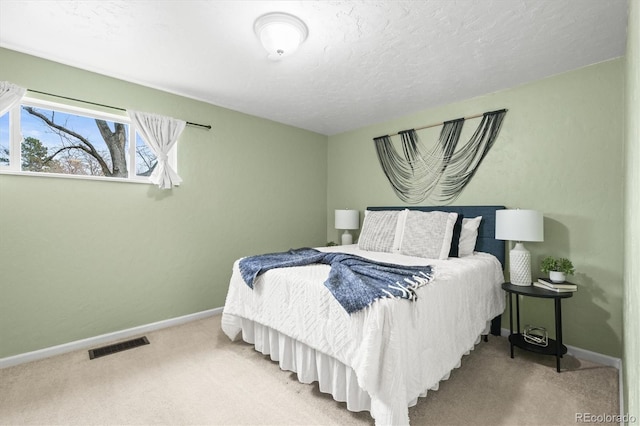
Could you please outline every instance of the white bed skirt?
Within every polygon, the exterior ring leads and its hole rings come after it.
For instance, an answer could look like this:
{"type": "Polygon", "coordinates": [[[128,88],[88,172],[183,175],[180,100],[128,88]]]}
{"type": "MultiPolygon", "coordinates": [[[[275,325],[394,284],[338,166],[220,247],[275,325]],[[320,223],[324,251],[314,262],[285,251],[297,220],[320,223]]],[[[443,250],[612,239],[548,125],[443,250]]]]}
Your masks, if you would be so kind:
{"type": "MultiPolygon", "coordinates": [[[[231,315],[224,315],[225,321],[237,323],[233,325],[242,328],[242,339],[246,342],[254,345],[255,349],[265,355],[269,355],[271,360],[279,362],[280,369],[297,373],[298,382],[309,384],[317,381],[321,392],[331,394],[334,400],[341,402],[345,402],[348,410],[353,412],[370,411],[371,407],[371,399],[368,393],[359,386],[357,378],[353,370],[341,362],[275,330],[263,325],[247,319],[231,315]]],[[[438,384],[420,394],[420,398],[426,396],[428,391],[438,389],[438,384]]],[[[417,397],[408,402],[408,408],[416,405],[418,401],[417,397]]],[[[449,371],[441,380],[447,380],[450,375],[449,371]]],[[[459,360],[454,369],[460,366],[459,360]]],[[[478,336],[477,344],[482,336],[478,336]]],[[[465,355],[469,354],[468,350],[465,355]]]]}

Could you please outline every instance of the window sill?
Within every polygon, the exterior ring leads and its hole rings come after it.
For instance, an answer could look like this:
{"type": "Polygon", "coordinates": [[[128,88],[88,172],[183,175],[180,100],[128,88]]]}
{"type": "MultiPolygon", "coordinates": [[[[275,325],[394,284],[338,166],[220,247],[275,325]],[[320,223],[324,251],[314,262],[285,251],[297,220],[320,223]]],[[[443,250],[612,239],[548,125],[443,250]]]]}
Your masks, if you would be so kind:
{"type": "Polygon", "coordinates": [[[66,179],[85,180],[107,182],[142,184],[153,185],[153,183],[146,177],[138,179],[123,178],[98,176],[82,175],[61,174],[57,173],[45,173],[37,172],[17,171],[0,168],[0,175],[28,176],[46,178],[59,178],[66,179]]]}

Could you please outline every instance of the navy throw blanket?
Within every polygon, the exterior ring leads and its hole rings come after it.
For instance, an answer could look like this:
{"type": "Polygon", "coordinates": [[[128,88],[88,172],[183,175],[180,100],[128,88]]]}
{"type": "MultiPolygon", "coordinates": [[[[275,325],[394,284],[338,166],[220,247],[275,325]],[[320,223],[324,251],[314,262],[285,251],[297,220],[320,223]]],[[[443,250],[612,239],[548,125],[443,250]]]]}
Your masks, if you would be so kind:
{"type": "Polygon", "coordinates": [[[312,248],[300,248],[278,253],[264,254],[241,259],[239,263],[240,272],[246,284],[252,289],[256,278],[261,274],[271,269],[296,266],[302,266],[317,263],[330,265],[331,269],[328,278],[324,284],[346,311],[350,314],[368,306],[375,300],[388,297],[409,299],[414,302],[417,298],[416,289],[432,281],[434,272],[433,267],[429,265],[419,266],[406,266],[377,262],[359,256],[342,253],[325,253],[312,248]]]}

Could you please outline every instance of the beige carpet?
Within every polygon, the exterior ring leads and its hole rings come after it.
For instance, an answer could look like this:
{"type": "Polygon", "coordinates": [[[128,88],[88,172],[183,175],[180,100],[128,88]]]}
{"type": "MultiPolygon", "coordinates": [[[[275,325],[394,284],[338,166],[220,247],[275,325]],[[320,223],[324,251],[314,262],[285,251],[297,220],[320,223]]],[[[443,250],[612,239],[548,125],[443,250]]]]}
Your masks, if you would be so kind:
{"type": "MultiPolygon", "coordinates": [[[[232,343],[220,330],[220,315],[148,334],[149,345],[91,360],[84,350],[0,370],[0,425],[40,424],[91,424],[242,425],[373,425],[369,412],[350,413],[344,405],[319,392],[317,385],[298,384],[295,374],[280,370],[277,364],[255,351],[252,346],[239,342],[232,343]]],[[[510,359],[508,343],[505,338],[491,337],[488,343],[480,343],[453,373],[448,381],[442,382],[438,391],[431,392],[410,410],[411,425],[459,425],[576,424],[576,413],[619,414],[617,370],[565,356],[562,374],[555,373],[555,358],[516,351],[516,359],[510,359]]]]}

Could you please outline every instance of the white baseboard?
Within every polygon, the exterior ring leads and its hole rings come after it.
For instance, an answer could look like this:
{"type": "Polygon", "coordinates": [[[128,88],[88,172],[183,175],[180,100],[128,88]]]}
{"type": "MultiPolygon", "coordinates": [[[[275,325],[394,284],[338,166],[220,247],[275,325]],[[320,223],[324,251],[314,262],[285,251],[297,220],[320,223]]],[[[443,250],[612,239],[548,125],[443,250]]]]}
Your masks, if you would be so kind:
{"type": "MultiPolygon", "coordinates": [[[[567,353],[577,358],[607,366],[613,367],[619,370],[622,370],[622,359],[610,356],[568,345],[564,345],[567,347],[567,353]]],[[[510,334],[510,330],[503,328],[501,330],[501,337],[508,337],[510,334]]]]}
{"type": "Polygon", "coordinates": [[[160,321],[119,331],[75,341],[55,346],[0,359],[0,369],[17,365],[81,349],[86,349],[115,341],[165,328],[182,324],[222,313],[224,308],[220,307],[183,316],[160,321]]]}

